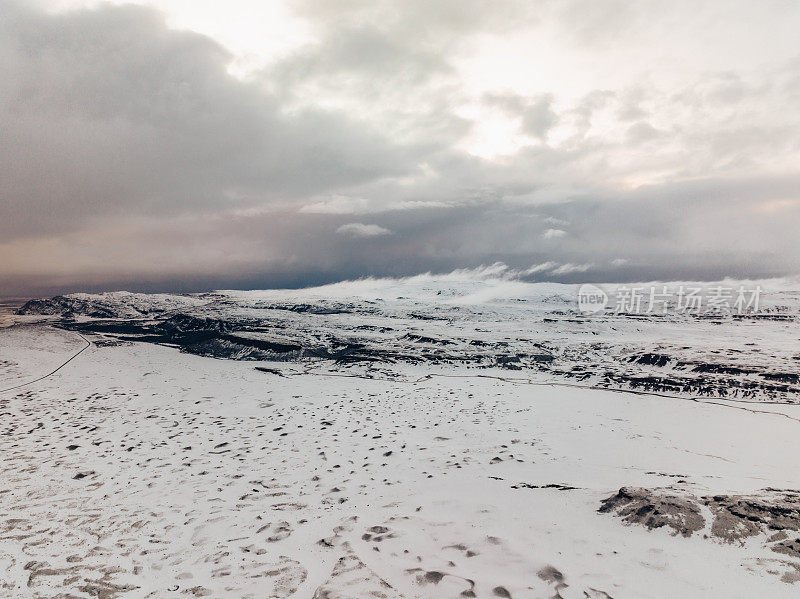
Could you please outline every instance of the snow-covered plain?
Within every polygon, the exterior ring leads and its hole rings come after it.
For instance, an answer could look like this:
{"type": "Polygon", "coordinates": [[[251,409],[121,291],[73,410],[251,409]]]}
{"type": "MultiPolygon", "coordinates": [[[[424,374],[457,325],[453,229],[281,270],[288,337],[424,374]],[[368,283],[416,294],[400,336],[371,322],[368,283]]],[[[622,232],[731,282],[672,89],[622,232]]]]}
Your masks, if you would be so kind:
{"type": "Polygon", "coordinates": [[[0,451],[0,597],[397,598],[493,597],[536,598],[797,597],[800,587],[800,468],[797,464],[800,410],[791,380],[797,369],[796,294],[779,290],[780,319],[752,320],[667,318],[583,317],[570,308],[574,288],[420,280],[408,283],[374,282],[294,292],[221,292],[194,296],[82,295],[37,305],[0,332],[0,451]],[[683,387],[651,389],[629,381],[640,378],[683,381],[683,387]],[[737,392],[719,392],[731,378],[737,392]]]}

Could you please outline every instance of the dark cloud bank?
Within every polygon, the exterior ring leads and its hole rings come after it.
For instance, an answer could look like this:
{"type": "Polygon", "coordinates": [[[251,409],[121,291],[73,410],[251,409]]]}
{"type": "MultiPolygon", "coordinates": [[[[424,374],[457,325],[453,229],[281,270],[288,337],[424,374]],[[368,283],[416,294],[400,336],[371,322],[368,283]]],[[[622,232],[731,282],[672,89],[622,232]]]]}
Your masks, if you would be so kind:
{"type": "Polygon", "coordinates": [[[51,15],[13,0],[0,2],[0,296],[117,288],[183,291],[230,287],[302,286],[365,276],[400,276],[503,262],[518,270],[545,263],[527,276],[534,280],[583,281],[750,278],[796,275],[800,269],[800,168],[772,168],[800,151],[796,112],[800,89],[796,60],[774,68],[753,84],[733,74],[711,74],[691,86],[665,94],[648,89],[597,90],[573,105],[560,107],[552,93],[526,97],[512,91],[482,96],[481,103],[516,121],[529,142],[507,155],[484,158],[466,152],[462,143],[477,124],[456,110],[466,97],[452,63],[475,35],[501,35],[537,21],[525,3],[501,2],[487,12],[482,3],[440,3],[432,13],[414,2],[405,10],[353,2],[346,11],[306,4],[297,8],[316,20],[318,39],[243,80],[229,74],[230,54],[213,40],[196,33],[168,29],[161,14],[151,8],[106,6],[51,15]],[[614,112],[616,134],[604,139],[586,133],[601,109],[614,112]],[[672,130],[654,124],[658,110],[684,114],[672,130]],[[334,109],[317,100],[329,92],[353,100],[334,109]],[[633,186],[618,183],[653,171],[670,173],[633,186]],[[554,143],[551,134],[567,123],[572,136],[554,143]]]}

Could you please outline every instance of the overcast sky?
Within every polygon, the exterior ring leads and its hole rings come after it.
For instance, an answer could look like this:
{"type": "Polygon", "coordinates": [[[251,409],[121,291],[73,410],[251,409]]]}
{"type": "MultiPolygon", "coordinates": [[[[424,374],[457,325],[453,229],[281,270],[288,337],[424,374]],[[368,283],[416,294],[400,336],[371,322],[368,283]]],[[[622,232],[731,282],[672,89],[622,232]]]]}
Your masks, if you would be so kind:
{"type": "Polygon", "coordinates": [[[800,274],[800,3],[793,0],[518,0],[225,0],[152,0],[130,3],[77,0],[0,0],[0,295],[26,295],[68,290],[191,290],[309,285],[364,276],[399,276],[503,262],[532,280],[614,282],[660,279],[757,278],[800,274]]]}

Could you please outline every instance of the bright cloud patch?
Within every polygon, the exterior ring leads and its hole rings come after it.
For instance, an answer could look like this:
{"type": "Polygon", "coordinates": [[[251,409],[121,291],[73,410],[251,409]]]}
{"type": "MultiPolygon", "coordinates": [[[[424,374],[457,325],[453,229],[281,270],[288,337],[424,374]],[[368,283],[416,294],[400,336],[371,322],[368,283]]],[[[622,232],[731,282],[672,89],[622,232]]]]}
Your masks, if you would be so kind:
{"type": "Polygon", "coordinates": [[[337,233],[352,237],[374,237],[388,235],[392,234],[392,231],[383,227],[374,224],[352,223],[348,223],[337,228],[337,233]]]}

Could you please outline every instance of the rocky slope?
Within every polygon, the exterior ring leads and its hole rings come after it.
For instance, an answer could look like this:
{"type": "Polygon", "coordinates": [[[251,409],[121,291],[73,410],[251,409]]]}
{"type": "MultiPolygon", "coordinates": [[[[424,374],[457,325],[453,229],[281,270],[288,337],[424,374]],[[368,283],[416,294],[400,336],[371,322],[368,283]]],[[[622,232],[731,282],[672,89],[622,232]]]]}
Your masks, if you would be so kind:
{"type": "Polygon", "coordinates": [[[685,396],[779,402],[800,402],[800,346],[796,329],[800,307],[796,294],[777,292],[767,296],[762,312],[747,315],[667,314],[621,314],[609,309],[591,316],[578,311],[575,287],[549,284],[529,285],[499,298],[490,283],[438,281],[368,289],[341,286],[296,291],[222,292],[191,295],[151,295],[120,292],[95,295],[79,294],[30,301],[18,311],[23,315],[47,315],[57,318],[63,327],[95,335],[108,341],[147,342],[169,345],[197,355],[238,360],[329,361],[337,368],[383,369],[395,363],[501,370],[520,375],[597,387],[685,396]]]}

